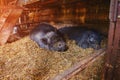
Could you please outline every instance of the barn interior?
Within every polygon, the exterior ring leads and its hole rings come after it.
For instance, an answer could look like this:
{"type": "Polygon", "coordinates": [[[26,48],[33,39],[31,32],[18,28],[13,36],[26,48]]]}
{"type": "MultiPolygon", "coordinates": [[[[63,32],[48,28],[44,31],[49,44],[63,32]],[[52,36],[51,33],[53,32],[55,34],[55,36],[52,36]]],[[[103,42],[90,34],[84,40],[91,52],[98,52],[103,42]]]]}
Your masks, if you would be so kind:
{"type": "Polygon", "coordinates": [[[20,33],[21,36],[25,34],[26,33],[27,35],[29,31],[27,32],[28,29],[32,27],[36,24],[40,23],[41,22],[47,22],[53,25],[55,25],[55,27],[59,28],[67,26],[72,26],[77,25],[84,26],[86,27],[95,29],[107,35],[108,34],[109,22],[108,15],[109,17],[109,10],[110,0],[105,0],[107,1],[102,0],[96,1],[97,0],[89,1],[78,0],[74,1],[61,0],[59,1],[55,0],[49,1],[50,0],[42,1],[37,0],[39,1],[26,1],[25,3],[21,2],[18,3],[22,3],[25,8],[27,8],[27,10],[24,10],[23,13],[20,18],[18,23],[16,23],[16,26],[19,26],[21,30],[20,33]],[[99,26],[99,30],[98,28],[99,26]],[[26,28],[27,30],[25,30],[26,28]],[[23,32],[21,32],[22,30],[23,32]],[[25,33],[23,34],[21,33],[25,33]]]}
{"type": "MultiPolygon", "coordinates": [[[[109,31],[110,21],[109,17],[110,9],[110,0],[0,0],[0,54],[0,79],[3,80],[57,80],[110,80],[112,79],[105,79],[104,77],[105,71],[106,51],[107,51],[106,47],[108,44],[109,31]],[[101,44],[102,48],[99,50],[95,50],[91,48],[85,49],[83,49],[75,45],[75,42],[70,40],[69,39],[67,43],[70,49],[68,51],[64,52],[55,52],[39,48],[37,44],[31,40],[29,38],[30,31],[37,25],[41,23],[42,22],[46,22],[52,25],[57,29],[65,27],[72,27],[76,26],[83,27],[90,29],[93,29],[99,32],[105,36],[105,38],[102,42],[101,44]]],[[[116,73],[115,80],[119,80],[117,75],[119,75],[119,70],[117,67],[118,72],[116,73]]],[[[111,67],[111,64],[107,66],[111,67]]]]}

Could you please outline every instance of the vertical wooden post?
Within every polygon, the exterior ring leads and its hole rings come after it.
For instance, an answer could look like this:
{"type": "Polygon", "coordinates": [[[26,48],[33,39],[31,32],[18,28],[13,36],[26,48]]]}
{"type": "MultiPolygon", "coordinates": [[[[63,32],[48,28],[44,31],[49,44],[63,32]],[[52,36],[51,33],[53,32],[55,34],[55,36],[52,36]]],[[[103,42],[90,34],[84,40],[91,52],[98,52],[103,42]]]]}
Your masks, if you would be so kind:
{"type": "Polygon", "coordinates": [[[113,52],[113,48],[114,34],[115,26],[115,22],[110,22],[109,32],[108,41],[108,47],[106,56],[106,60],[104,61],[106,61],[105,66],[104,79],[102,80],[112,80],[113,74],[112,69],[113,71],[113,67],[111,63],[111,57],[115,54],[111,53],[113,52]]]}
{"type": "Polygon", "coordinates": [[[110,8],[110,12],[109,16],[110,22],[109,32],[108,41],[108,48],[106,58],[106,63],[105,67],[104,80],[120,80],[116,78],[118,77],[115,77],[116,73],[115,75],[116,71],[115,73],[116,65],[117,57],[119,45],[120,33],[120,20],[118,18],[118,8],[119,6],[118,5],[119,1],[117,0],[111,0],[110,8]]]}
{"type": "MultiPolygon", "coordinates": [[[[111,56],[113,61],[114,69],[113,73],[114,79],[115,80],[120,80],[120,76],[116,76],[118,72],[119,74],[120,72],[117,71],[117,65],[119,65],[117,62],[118,59],[117,56],[120,55],[120,53],[118,51],[120,48],[119,44],[120,38],[120,19],[117,19],[115,32],[114,43],[114,47],[113,51],[114,57],[111,56]]],[[[119,67],[120,69],[120,66],[118,66],[119,67]]]]}

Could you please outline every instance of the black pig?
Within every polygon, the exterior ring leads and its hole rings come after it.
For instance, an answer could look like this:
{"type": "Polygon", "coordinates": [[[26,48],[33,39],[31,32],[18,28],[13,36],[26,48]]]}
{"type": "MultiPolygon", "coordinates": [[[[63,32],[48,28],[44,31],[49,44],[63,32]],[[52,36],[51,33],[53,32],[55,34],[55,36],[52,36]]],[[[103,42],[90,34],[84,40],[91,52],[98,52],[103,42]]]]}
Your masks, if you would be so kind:
{"type": "Polygon", "coordinates": [[[65,28],[60,28],[59,31],[65,35],[67,35],[68,38],[72,40],[75,40],[76,44],[80,47],[85,48],[83,49],[89,48],[100,49],[100,44],[102,40],[102,35],[100,33],[93,30],[88,29],[83,27],[63,27],[65,28]]]}
{"type": "Polygon", "coordinates": [[[63,51],[67,50],[67,48],[65,40],[63,36],[56,28],[51,25],[47,23],[42,23],[38,25],[30,32],[30,38],[34,41],[39,45],[39,47],[50,50],[55,51],[63,51]]]}
{"type": "Polygon", "coordinates": [[[82,32],[80,36],[76,42],[78,46],[79,46],[85,49],[86,48],[93,48],[97,50],[98,49],[100,49],[100,44],[102,39],[99,33],[98,33],[94,31],[88,30],[83,32],[82,32]]]}

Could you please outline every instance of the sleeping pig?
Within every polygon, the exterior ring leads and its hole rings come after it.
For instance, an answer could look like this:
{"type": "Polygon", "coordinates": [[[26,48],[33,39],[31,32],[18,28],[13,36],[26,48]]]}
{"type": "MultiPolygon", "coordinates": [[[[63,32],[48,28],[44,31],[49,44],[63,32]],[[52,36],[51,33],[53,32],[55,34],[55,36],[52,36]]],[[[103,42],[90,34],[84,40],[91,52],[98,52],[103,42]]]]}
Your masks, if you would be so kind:
{"type": "Polygon", "coordinates": [[[84,48],[84,49],[88,48],[92,48],[97,50],[100,49],[101,45],[100,45],[103,38],[103,35],[96,31],[91,29],[88,29],[84,27],[78,27],[80,26],[76,27],[75,26],[73,27],[68,27],[60,28],[59,31],[65,35],[67,35],[68,38],[72,40],[75,40],[77,46],[78,45],[80,47],[84,48]]]}
{"type": "Polygon", "coordinates": [[[35,27],[30,33],[30,38],[34,41],[39,45],[39,47],[50,50],[55,51],[66,51],[67,49],[66,43],[64,38],[62,34],[54,27],[51,25],[47,23],[41,23],[35,27]]]}
{"type": "Polygon", "coordinates": [[[102,36],[97,32],[91,30],[87,30],[87,31],[82,32],[77,42],[77,45],[85,49],[86,48],[92,48],[98,50],[96,49],[100,49],[100,45],[102,40],[102,36]]]}

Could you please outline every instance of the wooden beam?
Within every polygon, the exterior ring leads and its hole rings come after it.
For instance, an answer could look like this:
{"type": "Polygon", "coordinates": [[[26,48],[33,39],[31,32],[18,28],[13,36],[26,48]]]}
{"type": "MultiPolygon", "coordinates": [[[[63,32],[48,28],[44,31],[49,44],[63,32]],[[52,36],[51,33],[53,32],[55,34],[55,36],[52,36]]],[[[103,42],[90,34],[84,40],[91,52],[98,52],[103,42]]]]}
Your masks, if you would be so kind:
{"type": "Polygon", "coordinates": [[[117,19],[117,14],[118,4],[118,0],[111,0],[110,6],[109,17],[110,21],[114,21],[114,23],[117,19]]]}
{"type": "Polygon", "coordinates": [[[118,11],[119,13],[118,8],[118,0],[111,0],[110,9],[109,17],[110,21],[109,33],[108,40],[108,48],[106,56],[106,63],[104,75],[104,79],[102,80],[111,80],[115,79],[115,72],[116,74],[115,70],[116,64],[116,58],[118,57],[116,57],[118,53],[119,52],[117,52],[119,48],[118,43],[119,45],[120,33],[120,25],[119,27],[120,23],[120,20],[116,18],[118,18],[118,11]]]}
{"type": "Polygon", "coordinates": [[[7,0],[0,0],[0,5],[3,6],[7,5],[7,0]]]}
{"type": "MultiPolygon", "coordinates": [[[[83,4],[86,3],[84,1],[76,0],[65,1],[61,0],[53,0],[49,1],[42,1],[44,2],[38,1],[30,4],[24,5],[24,6],[28,8],[48,8],[61,7],[63,5],[68,6],[69,4],[70,8],[71,6],[73,7],[75,7],[73,6],[79,3],[79,4],[83,4]]],[[[85,6],[86,5],[84,5],[84,6],[85,6]]],[[[80,7],[80,6],[79,5],[79,7],[80,7]]]]}
{"type": "Polygon", "coordinates": [[[0,9],[19,9],[28,10],[28,8],[21,7],[16,5],[14,5],[2,6],[0,4],[0,9]]]}
{"type": "Polygon", "coordinates": [[[34,2],[23,6],[28,7],[35,7],[36,5],[36,7],[40,6],[44,6],[50,4],[55,4],[59,2],[58,0],[51,0],[47,1],[42,1],[44,2],[38,1],[34,2]]]}
{"type": "Polygon", "coordinates": [[[114,44],[115,27],[116,28],[116,23],[112,21],[110,22],[110,26],[109,26],[109,33],[108,33],[109,35],[108,35],[108,48],[107,48],[107,52],[105,56],[107,57],[105,58],[105,69],[104,69],[103,80],[112,80],[110,78],[112,77],[111,75],[113,74],[109,72],[110,71],[110,68],[112,69],[113,67],[112,65],[110,65],[110,61],[112,56],[115,56],[112,54],[113,53],[113,49],[114,47],[113,47],[113,44],[114,44]],[[109,77],[109,79],[107,79],[109,77]],[[111,74],[111,75],[110,74],[111,74]],[[110,75],[110,76],[109,75],[110,75]]]}
{"type": "Polygon", "coordinates": [[[77,63],[67,70],[64,71],[64,72],[57,75],[52,79],[50,80],[67,80],[71,78],[73,76],[87,67],[92,63],[96,61],[99,57],[105,54],[105,50],[107,49],[101,49],[95,52],[94,53],[94,54],[81,61],[77,63]]]}
{"type": "Polygon", "coordinates": [[[119,44],[120,36],[120,20],[118,18],[117,20],[115,32],[114,45],[113,54],[112,52],[113,56],[112,54],[111,57],[110,62],[113,67],[115,67],[110,71],[113,72],[113,76],[112,74],[114,80],[115,77],[115,80],[119,80],[118,79],[119,76],[114,76],[116,75],[116,71],[115,70],[118,64],[119,65],[118,63],[117,65],[117,55],[120,54],[119,52],[118,54],[118,49],[120,48],[119,44]]]}
{"type": "Polygon", "coordinates": [[[115,32],[116,24],[115,22],[110,22],[109,31],[108,35],[109,33],[108,38],[109,41],[108,42],[108,54],[112,48],[113,50],[113,45],[115,32]]]}
{"type": "MultiPolygon", "coordinates": [[[[105,68],[105,73],[104,73],[105,75],[104,75],[104,80],[113,80],[115,78],[115,73],[116,73],[115,68],[116,68],[116,61],[117,61],[118,49],[119,49],[119,39],[120,39],[120,20],[118,18],[115,26],[114,32],[115,34],[110,36],[114,36],[114,40],[113,39],[111,43],[114,43],[112,44],[112,48],[110,48],[111,45],[108,46],[108,51],[107,51],[107,55],[106,58],[107,58],[107,61],[106,61],[106,68],[105,68]]],[[[109,43],[111,40],[109,40],[109,43]]],[[[109,35],[111,34],[109,33],[109,35]]],[[[111,28],[112,29],[112,28],[111,28]]],[[[110,39],[110,38],[109,38],[110,39]]],[[[117,80],[117,79],[116,80],[117,80]]]]}
{"type": "Polygon", "coordinates": [[[0,45],[2,45],[6,43],[8,38],[9,38],[10,34],[13,29],[13,27],[18,19],[22,13],[23,9],[13,9],[12,11],[7,18],[7,19],[4,24],[1,30],[0,31],[0,45]]]}

